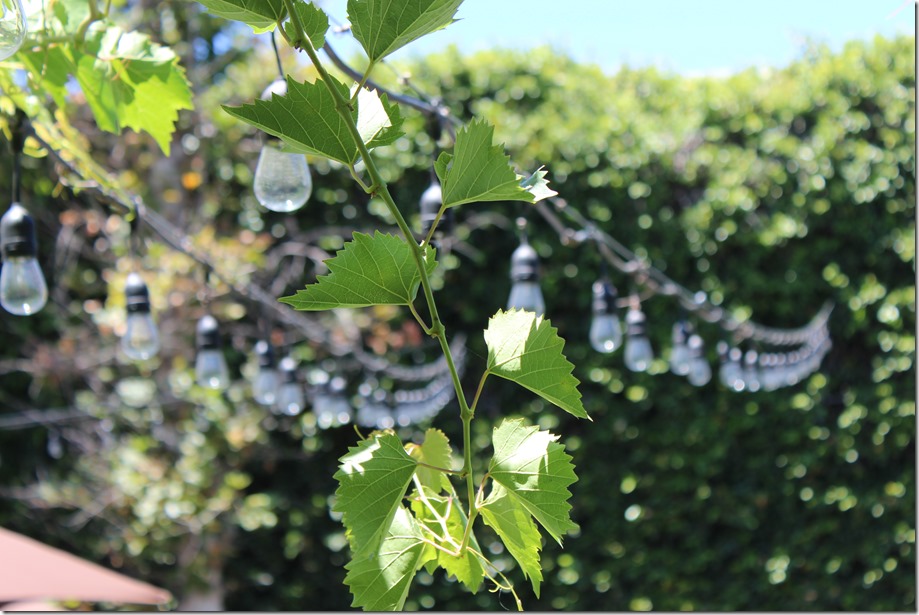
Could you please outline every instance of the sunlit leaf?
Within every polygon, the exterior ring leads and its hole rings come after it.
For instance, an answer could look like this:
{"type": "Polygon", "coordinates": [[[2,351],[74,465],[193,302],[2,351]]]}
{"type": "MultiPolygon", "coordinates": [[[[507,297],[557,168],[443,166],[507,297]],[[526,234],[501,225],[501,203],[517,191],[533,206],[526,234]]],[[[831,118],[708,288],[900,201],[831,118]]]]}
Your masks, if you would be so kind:
{"type": "Polygon", "coordinates": [[[538,598],[540,594],[540,584],[543,578],[539,561],[539,552],[541,548],[541,537],[530,513],[519,503],[507,494],[507,490],[499,483],[495,483],[488,497],[478,509],[485,523],[494,529],[508,551],[518,563],[525,577],[530,579],[535,594],[538,598]]]}
{"type": "Polygon", "coordinates": [[[493,144],[494,127],[482,120],[474,120],[457,132],[453,154],[445,152],[440,155],[435,164],[435,170],[441,182],[444,207],[448,208],[472,202],[513,200],[534,203],[534,196],[520,185],[520,178],[510,165],[510,161],[502,146],[493,144]]]}
{"type": "Polygon", "coordinates": [[[590,418],[583,407],[580,393],[577,388],[579,382],[572,374],[573,366],[563,354],[564,342],[557,334],[557,330],[546,320],[530,311],[513,309],[505,312],[501,310],[490,319],[488,327],[485,331],[485,339],[488,349],[488,373],[497,375],[517,383],[579,418],[590,418]]]}
{"type": "MultiPolygon", "coordinates": [[[[294,9],[305,34],[309,38],[309,42],[314,49],[320,49],[323,45],[325,41],[325,36],[329,26],[328,16],[312,2],[304,0],[295,0],[294,9]]],[[[285,32],[292,41],[296,40],[293,24],[289,21],[285,23],[285,32]]]]}
{"type": "Polygon", "coordinates": [[[395,434],[378,432],[359,443],[340,459],[341,464],[334,477],[339,483],[333,510],[343,514],[342,521],[347,531],[354,557],[358,558],[375,549],[386,532],[411,480],[417,464],[405,451],[400,440],[395,434]]]}
{"type": "Polygon", "coordinates": [[[273,29],[279,19],[283,17],[286,13],[283,0],[199,0],[212,14],[230,20],[239,21],[248,25],[257,33],[269,31],[273,29]]]}
{"type": "MultiPolygon", "coordinates": [[[[351,241],[331,259],[325,261],[330,272],[294,295],[279,299],[299,310],[311,311],[345,307],[355,308],[376,305],[407,305],[413,301],[419,287],[421,278],[412,254],[412,249],[402,238],[376,231],[373,236],[355,232],[351,241]]],[[[425,256],[425,265],[429,274],[436,268],[434,249],[427,249],[425,256]]]]}
{"type": "Polygon", "coordinates": [[[126,128],[146,132],[152,136],[164,152],[168,153],[179,110],[193,108],[190,88],[177,56],[170,48],[153,43],[147,35],[136,32],[123,32],[118,26],[98,21],[90,30],[83,45],[78,48],[66,42],[45,51],[24,54],[28,68],[61,107],[64,103],[68,76],[73,76],[79,84],[99,128],[108,132],[119,133],[126,128]]]}
{"type": "MultiPolygon", "coordinates": [[[[360,152],[346,121],[337,111],[335,99],[326,84],[321,81],[300,83],[288,76],[287,93],[282,96],[274,95],[268,100],[259,100],[237,107],[223,107],[228,113],[258,128],[283,140],[291,151],[318,155],[350,165],[357,162],[360,152]]],[[[375,90],[362,90],[359,94],[354,110],[350,112],[352,121],[356,123],[362,140],[369,149],[393,143],[401,134],[402,118],[397,105],[390,105],[385,95],[380,97],[375,90]]],[[[348,88],[330,75],[327,82],[345,101],[351,97],[348,88]]]]}
{"type": "Polygon", "coordinates": [[[366,611],[395,611],[403,608],[411,582],[422,561],[424,546],[420,528],[409,512],[399,505],[394,511],[378,546],[364,557],[352,559],[345,567],[348,572],[344,580],[353,595],[352,606],[362,608],[366,611]]]}
{"type": "Polygon", "coordinates": [[[454,15],[463,0],[348,0],[348,17],[351,22],[353,35],[361,44],[370,59],[376,61],[422,36],[441,29],[452,23],[454,15]]]}
{"type": "MultiPolygon", "coordinates": [[[[452,469],[452,452],[449,441],[443,432],[434,428],[429,428],[425,433],[425,437],[421,445],[408,444],[409,454],[418,461],[436,468],[452,469]]],[[[450,482],[445,474],[435,469],[419,465],[416,471],[420,482],[437,493],[450,489],[450,482]]]]}
{"type": "Polygon", "coordinates": [[[556,442],[559,437],[535,426],[526,426],[521,418],[507,419],[493,431],[494,455],[489,465],[489,474],[493,480],[506,488],[509,496],[525,509],[561,544],[562,535],[578,526],[570,520],[569,486],[577,481],[570,455],[565,452],[564,446],[556,442]]]}
{"type": "MultiPolygon", "coordinates": [[[[448,495],[441,495],[426,487],[422,487],[424,491],[424,499],[416,490],[413,495],[411,508],[417,519],[423,523],[427,529],[422,530],[426,538],[437,543],[446,549],[455,552],[460,549],[467,524],[467,517],[458,498],[451,488],[448,495]]],[[[484,578],[484,573],[478,556],[468,550],[456,556],[437,548],[437,563],[474,593],[478,591],[484,578]]],[[[475,551],[481,553],[481,549],[474,535],[470,533],[469,546],[475,551]]]]}

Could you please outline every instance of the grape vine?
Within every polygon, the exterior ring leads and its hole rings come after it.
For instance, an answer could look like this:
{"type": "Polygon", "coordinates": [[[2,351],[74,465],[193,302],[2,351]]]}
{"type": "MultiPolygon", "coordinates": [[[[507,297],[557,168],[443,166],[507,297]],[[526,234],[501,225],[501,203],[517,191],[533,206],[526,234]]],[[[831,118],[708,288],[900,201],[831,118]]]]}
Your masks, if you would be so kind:
{"type": "Polygon", "coordinates": [[[287,93],[237,107],[224,107],[228,113],[282,140],[290,151],[328,158],[345,166],[362,190],[383,200],[402,235],[357,233],[328,263],[329,273],[283,301],[299,311],[391,305],[406,306],[425,332],[440,343],[454,384],[463,428],[463,464],[456,469],[450,442],[440,430],[428,429],[422,444],[403,443],[392,431],[375,431],[359,441],[340,461],[334,511],[341,513],[352,553],[345,580],[353,596],[353,605],[369,610],[401,610],[417,570],[442,568],[474,593],[487,581],[497,589],[511,592],[519,609],[523,605],[512,584],[482,552],[474,530],[478,518],[494,530],[539,595],[541,527],[560,544],[563,535],[577,526],[570,520],[569,488],[577,479],[571,459],[555,435],[526,424],[520,418],[507,418],[493,429],[493,453],[484,476],[473,476],[471,425],[486,380],[491,374],[514,382],[579,418],[587,418],[572,369],[563,352],[564,342],[546,319],[526,310],[500,311],[492,317],[484,333],[489,359],[471,406],[462,389],[429,279],[438,260],[430,240],[443,213],[452,207],[490,201],[535,202],[554,195],[541,168],[526,178],[516,173],[502,147],[493,143],[494,127],[477,119],[457,131],[452,152],[441,153],[433,167],[442,186],[442,205],[427,239],[417,243],[376,165],[371,150],[394,143],[403,133],[400,107],[366,85],[375,65],[392,52],[451,23],[461,0],[350,0],[347,6],[353,34],[368,56],[367,70],[351,85],[331,76],[318,55],[330,23],[323,10],[304,0],[200,0],[213,14],[248,24],[256,33],[276,29],[287,44],[307,55],[320,76],[313,84],[287,77],[287,93]],[[454,484],[453,480],[465,482],[465,503],[454,484]],[[415,304],[420,289],[428,320],[415,304]]]}

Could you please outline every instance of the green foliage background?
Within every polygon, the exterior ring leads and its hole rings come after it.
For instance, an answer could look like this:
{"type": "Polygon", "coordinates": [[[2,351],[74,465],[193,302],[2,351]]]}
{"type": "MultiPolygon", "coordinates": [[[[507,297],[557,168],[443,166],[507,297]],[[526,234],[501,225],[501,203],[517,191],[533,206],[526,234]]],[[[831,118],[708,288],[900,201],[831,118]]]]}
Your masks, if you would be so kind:
{"type": "MultiPolygon", "coordinates": [[[[851,44],[837,54],[815,46],[789,68],[763,73],[751,70],[726,79],[688,78],[628,68],[611,77],[545,49],[526,53],[495,51],[464,57],[452,50],[411,66],[414,82],[441,97],[464,120],[477,115],[490,120],[521,171],[547,163],[554,189],[607,230],[689,288],[700,288],[733,312],[770,326],[803,326],[828,298],[837,303],[830,324],[834,345],[820,373],[793,388],[758,394],[730,393],[717,384],[695,389],[656,360],[651,374],[630,373],[620,355],[598,355],[586,342],[591,283],[600,274],[599,258],[590,247],[564,247],[544,222],[524,204],[467,205],[456,213],[460,222],[493,211],[495,224],[462,236],[474,251],[448,258],[438,302],[449,331],[471,334],[467,390],[473,390],[486,360],[481,331],[507,295],[513,216],[528,215],[531,241],[541,255],[548,315],[563,337],[593,423],[579,421],[495,378],[489,381],[474,436],[481,449],[489,445],[492,424],[505,415],[521,415],[561,435],[581,479],[572,487],[572,518],[582,529],[559,546],[547,540],[542,557],[545,581],[538,601],[518,570],[509,572],[527,608],[585,610],[915,610],[915,126],[914,37],[851,44]]],[[[224,526],[202,525],[222,558],[229,610],[338,610],[351,604],[344,580],[347,542],[329,507],[337,458],[354,442],[350,428],[316,432],[307,419],[270,432],[241,384],[222,401],[189,388],[188,350],[164,359],[156,379],[170,403],[156,405],[177,444],[175,452],[151,431],[151,410],[116,406],[118,427],[130,445],[108,462],[123,469],[115,483],[137,501],[117,511],[133,521],[121,529],[92,518],[78,536],[61,530],[51,541],[126,568],[179,594],[206,575],[182,560],[174,528],[221,509],[224,526]],[[172,469],[179,487],[155,495],[149,476],[172,469]],[[183,505],[160,515],[169,500],[183,505]]],[[[197,96],[204,123],[216,128],[197,157],[208,183],[194,196],[191,229],[218,233],[210,246],[242,261],[260,262],[261,247],[244,233],[281,236],[321,225],[359,227],[387,220],[371,201],[372,220],[350,213],[367,205],[341,172],[314,161],[315,199],[293,218],[258,212],[248,192],[254,144],[243,127],[217,109],[217,103],[238,104],[257,96],[265,74],[255,57],[243,56],[197,96]]],[[[407,138],[379,151],[394,197],[413,216],[436,152],[421,116],[406,112],[407,138]]],[[[45,471],[66,478],[56,489],[88,490],[68,468],[75,454],[56,464],[43,457],[42,431],[0,432],[0,473],[7,485],[26,484],[45,471]]],[[[100,417],[109,413],[94,394],[75,395],[66,372],[40,381],[16,373],[0,375],[4,397],[51,408],[77,398],[100,417]]],[[[454,582],[420,572],[407,608],[496,609],[502,601],[486,591],[471,597],[454,582]]],[[[75,332],[88,325],[74,308],[68,322],[3,320],[1,331],[29,347],[42,336],[54,337],[58,351],[90,342],[75,332]]],[[[80,271],[104,268],[84,255],[78,269],[57,274],[75,288],[72,307],[95,299],[116,310],[102,280],[125,272],[109,269],[97,279],[80,271]]],[[[2,500],[0,525],[35,533],[73,519],[52,511],[32,518],[20,501],[2,500]]],[[[677,311],[673,302],[661,297],[644,304],[655,351],[664,352],[677,311]]],[[[233,321],[231,364],[241,367],[253,331],[244,327],[245,309],[222,307],[224,321],[233,321]]],[[[194,267],[160,250],[147,257],[168,289],[172,275],[194,277],[194,267]]],[[[450,405],[433,423],[460,442],[458,411],[450,405]]],[[[40,164],[32,163],[25,181],[36,194],[51,193],[40,164]]],[[[163,301],[160,321],[189,322],[191,309],[163,301]]],[[[104,390],[135,373],[106,367],[95,372],[104,390]]],[[[717,329],[698,322],[713,363],[717,329]]],[[[201,126],[185,118],[179,132],[201,136],[201,126]]],[[[494,535],[482,528],[478,540],[487,550],[494,535]]],[[[149,154],[140,153],[138,169],[150,166],[149,154]]],[[[323,238],[322,248],[335,249],[337,239],[323,238]]],[[[218,21],[202,19],[205,34],[218,21]]],[[[44,229],[60,225],[46,214],[44,229]]],[[[623,293],[630,283],[613,276],[623,293]]],[[[192,299],[193,286],[176,289],[192,299]]],[[[100,342],[115,344],[109,329],[100,342]]],[[[130,164],[121,175],[130,184],[130,164]]]]}

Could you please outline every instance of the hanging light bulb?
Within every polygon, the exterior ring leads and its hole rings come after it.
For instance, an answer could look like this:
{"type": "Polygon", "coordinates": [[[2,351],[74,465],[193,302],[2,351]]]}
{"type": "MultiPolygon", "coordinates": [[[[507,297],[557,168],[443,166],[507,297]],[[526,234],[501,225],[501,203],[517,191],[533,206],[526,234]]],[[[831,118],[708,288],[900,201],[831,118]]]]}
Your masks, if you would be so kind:
{"type": "Polygon", "coordinates": [[[631,307],[626,314],[626,336],[624,356],[625,366],[632,371],[639,372],[646,371],[653,360],[653,352],[646,334],[645,316],[639,307],[631,307]]]}
{"type": "MultiPolygon", "coordinates": [[[[305,157],[302,153],[285,152],[279,139],[266,135],[264,144],[261,150],[254,177],[253,190],[259,203],[267,209],[276,212],[291,212],[299,209],[308,201],[312,191],[312,182],[310,170],[305,157]]],[[[262,92],[261,99],[266,100],[274,95],[284,96],[287,92],[287,82],[283,79],[277,79],[262,92]]]]}
{"type": "MultiPolygon", "coordinates": [[[[427,236],[431,229],[443,204],[441,186],[435,177],[432,177],[431,183],[425,191],[423,192],[419,202],[422,235],[427,236]]],[[[446,235],[451,233],[453,226],[453,208],[448,208],[441,217],[436,233],[446,235]]]]}
{"type": "Polygon", "coordinates": [[[704,346],[702,338],[698,334],[694,334],[689,337],[688,344],[688,349],[691,356],[687,376],[688,381],[694,386],[703,386],[711,380],[712,374],[710,365],[703,355],[703,350],[704,346]]]}
{"type": "Polygon", "coordinates": [[[208,314],[199,320],[196,331],[197,351],[195,370],[197,383],[203,387],[220,390],[227,389],[230,380],[228,367],[222,351],[218,324],[215,318],[208,314]]]}
{"type": "Polygon", "coordinates": [[[746,389],[751,392],[757,392],[761,387],[759,379],[758,360],[758,353],[752,349],[745,352],[743,361],[744,365],[742,375],[742,380],[746,389]]]}
{"type": "Polygon", "coordinates": [[[39,311],[46,304],[48,293],[46,282],[37,261],[37,244],[34,220],[20,204],[14,202],[10,208],[0,219],[0,251],[3,261],[0,270],[0,305],[14,315],[30,315],[39,311]]]}
{"type": "Polygon", "coordinates": [[[283,358],[278,365],[280,373],[281,383],[277,395],[277,408],[282,413],[291,416],[296,416],[305,408],[305,397],[303,389],[297,379],[297,363],[293,358],[288,356],[283,358]]]}
{"type": "Polygon", "coordinates": [[[7,59],[19,50],[25,38],[27,31],[26,15],[21,0],[0,0],[0,61],[7,59]]]}
{"type": "Polygon", "coordinates": [[[616,351],[622,344],[622,330],[617,313],[616,302],[618,295],[617,289],[608,279],[600,279],[593,284],[592,289],[593,296],[592,303],[592,320],[589,333],[589,339],[592,347],[598,352],[607,354],[616,351]]]}
{"type": "Polygon", "coordinates": [[[719,379],[723,385],[729,389],[736,391],[742,391],[744,387],[744,383],[742,378],[743,372],[741,364],[742,353],[739,348],[731,347],[724,341],[720,341],[717,346],[718,351],[721,364],[719,370],[719,379]]]}
{"type": "Polygon", "coordinates": [[[672,326],[672,344],[669,362],[670,368],[673,373],[678,375],[685,376],[689,374],[691,367],[693,357],[690,349],[687,344],[691,331],[691,326],[686,320],[680,319],[672,326]]]}
{"type": "Polygon", "coordinates": [[[254,349],[258,363],[258,371],[253,386],[253,396],[256,402],[262,405],[271,406],[275,403],[278,391],[279,382],[279,375],[275,363],[274,351],[270,343],[264,340],[260,340],[256,344],[254,349]]]}
{"type": "Polygon", "coordinates": [[[545,313],[545,302],[539,284],[539,260],[536,252],[524,238],[521,245],[516,248],[511,257],[511,274],[512,286],[508,301],[508,309],[514,308],[532,311],[541,316],[545,313]]]}
{"type": "Polygon", "coordinates": [[[121,347],[126,356],[133,360],[145,360],[154,356],[160,348],[160,342],[157,327],[152,317],[148,289],[140,275],[132,272],[128,275],[125,286],[126,304],[126,331],[121,340],[121,347]]]}

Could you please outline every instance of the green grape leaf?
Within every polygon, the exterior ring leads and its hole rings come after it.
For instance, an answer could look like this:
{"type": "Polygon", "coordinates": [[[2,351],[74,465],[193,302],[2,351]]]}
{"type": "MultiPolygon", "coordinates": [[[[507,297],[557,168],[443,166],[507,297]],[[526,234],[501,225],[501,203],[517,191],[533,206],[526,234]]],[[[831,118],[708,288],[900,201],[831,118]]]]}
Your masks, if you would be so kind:
{"type": "MultiPolygon", "coordinates": [[[[295,0],[294,9],[307,37],[309,38],[309,42],[314,49],[318,50],[324,45],[326,33],[329,27],[328,17],[324,11],[317,7],[314,3],[303,0],[295,0]]],[[[288,21],[285,25],[285,32],[292,41],[296,41],[296,34],[292,24],[288,21]]]]}
{"type": "Polygon", "coordinates": [[[526,426],[521,418],[504,420],[493,432],[494,455],[489,465],[489,473],[493,480],[506,488],[510,496],[533,516],[560,545],[563,533],[578,527],[570,519],[569,486],[577,481],[570,455],[565,452],[564,446],[556,442],[559,437],[534,426],[526,426]]]}
{"type": "Polygon", "coordinates": [[[462,0],[348,0],[348,17],[352,25],[353,35],[361,44],[371,61],[376,62],[394,51],[423,36],[441,29],[453,23],[453,18],[462,0]]]}
{"type": "Polygon", "coordinates": [[[491,318],[484,335],[488,351],[487,373],[497,375],[517,383],[577,417],[590,419],[582,404],[581,395],[577,388],[579,381],[572,374],[573,366],[563,354],[564,343],[548,320],[529,311],[512,309],[506,312],[501,310],[491,318]]]}
{"type": "Polygon", "coordinates": [[[280,19],[286,14],[283,0],[198,0],[210,13],[223,18],[242,22],[250,26],[256,34],[272,30],[280,19]]]}
{"type": "Polygon", "coordinates": [[[342,519],[356,559],[376,549],[390,524],[411,480],[417,464],[405,451],[399,438],[391,432],[377,432],[361,442],[340,459],[341,465],[333,477],[339,482],[333,511],[343,513],[342,519]]]}
{"type": "MultiPolygon", "coordinates": [[[[280,301],[288,304],[301,311],[313,311],[347,307],[352,308],[379,305],[407,305],[413,301],[417,293],[421,278],[412,255],[412,248],[402,238],[376,231],[373,236],[357,232],[353,232],[353,240],[349,242],[331,259],[325,261],[331,273],[319,277],[316,282],[299,291],[295,295],[281,298],[280,301]]],[[[436,268],[435,251],[429,247],[425,253],[425,265],[428,275],[436,268]]]]}
{"type": "Polygon", "coordinates": [[[558,193],[548,187],[548,180],[545,179],[547,172],[543,167],[541,167],[528,177],[524,179],[520,182],[520,186],[532,194],[534,203],[550,197],[557,196],[558,193]]]}
{"type": "Polygon", "coordinates": [[[164,152],[168,153],[179,110],[193,108],[191,90],[177,56],[169,48],[153,43],[147,35],[135,32],[128,33],[107,22],[96,22],[89,31],[81,49],[64,42],[52,49],[25,54],[26,64],[33,76],[43,84],[59,106],[64,106],[68,76],[73,76],[79,84],[99,128],[112,133],[119,133],[126,128],[149,133],[164,152]]]}
{"type": "Polygon", "coordinates": [[[20,50],[18,55],[36,83],[51,96],[59,108],[63,108],[66,103],[68,78],[77,70],[74,64],[72,48],[69,44],[63,43],[58,45],[49,46],[35,51],[20,50]]]}
{"type": "MultiPolygon", "coordinates": [[[[421,445],[407,444],[409,454],[415,459],[425,464],[439,468],[452,469],[452,450],[445,434],[441,430],[430,428],[426,431],[424,440],[421,445]]],[[[437,470],[419,465],[416,471],[421,484],[431,489],[436,493],[452,488],[445,474],[437,470]]]]}
{"type": "MultiPolygon", "coordinates": [[[[259,100],[237,107],[222,107],[231,115],[283,140],[291,151],[318,155],[350,165],[356,163],[360,155],[358,147],[343,117],[337,112],[335,98],[322,81],[300,83],[287,76],[288,90],[285,96],[274,95],[268,100],[259,100]]],[[[358,127],[360,136],[369,149],[390,144],[401,136],[402,119],[398,106],[390,104],[386,96],[379,96],[376,91],[363,89],[359,94],[351,115],[358,127]]],[[[347,87],[329,75],[329,83],[345,100],[350,97],[347,87]]]]}
{"type": "Polygon", "coordinates": [[[486,525],[493,528],[509,552],[518,563],[525,577],[530,579],[535,595],[539,597],[542,578],[541,567],[539,561],[539,552],[541,548],[541,536],[529,512],[508,495],[507,490],[499,483],[494,483],[490,494],[478,509],[486,525]]]}
{"type": "Polygon", "coordinates": [[[403,608],[411,583],[423,560],[425,549],[420,528],[415,520],[403,506],[397,506],[393,513],[378,547],[364,557],[352,559],[345,567],[348,572],[344,580],[353,595],[352,607],[362,607],[366,611],[397,611],[403,608]]]}
{"type": "Polygon", "coordinates": [[[493,144],[494,127],[483,120],[474,120],[457,132],[453,154],[443,152],[435,162],[435,171],[441,181],[444,207],[449,208],[472,202],[515,200],[531,203],[535,202],[532,194],[520,185],[521,178],[510,165],[510,161],[502,146],[493,144]]]}
{"type": "MultiPolygon", "coordinates": [[[[450,487],[450,495],[443,496],[423,485],[424,499],[417,490],[413,492],[411,508],[416,517],[423,525],[423,532],[428,540],[433,541],[447,549],[456,552],[461,545],[467,524],[467,518],[455,493],[450,487]]],[[[475,594],[478,590],[484,578],[484,572],[477,555],[468,550],[457,557],[437,548],[437,563],[475,594]]],[[[470,533],[469,546],[477,552],[482,553],[474,534],[470,533]]]]}

